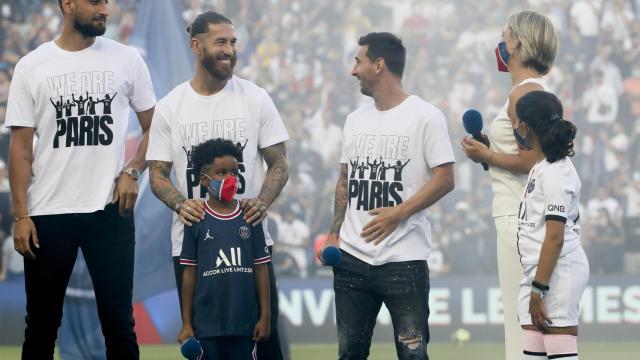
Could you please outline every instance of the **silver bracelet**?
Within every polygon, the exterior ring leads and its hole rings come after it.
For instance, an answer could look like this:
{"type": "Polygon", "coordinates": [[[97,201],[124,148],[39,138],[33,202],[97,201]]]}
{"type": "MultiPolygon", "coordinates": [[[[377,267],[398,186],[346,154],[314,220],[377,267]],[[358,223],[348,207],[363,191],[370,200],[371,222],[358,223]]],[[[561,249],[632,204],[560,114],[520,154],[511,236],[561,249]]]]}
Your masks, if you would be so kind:
{"type": "Polygon", "coordinates": [[[538,294],[543,298],[545,297],[547,292],[539,289],[535,287],[531,287],[531,292],[534,293],[538,294]]]}

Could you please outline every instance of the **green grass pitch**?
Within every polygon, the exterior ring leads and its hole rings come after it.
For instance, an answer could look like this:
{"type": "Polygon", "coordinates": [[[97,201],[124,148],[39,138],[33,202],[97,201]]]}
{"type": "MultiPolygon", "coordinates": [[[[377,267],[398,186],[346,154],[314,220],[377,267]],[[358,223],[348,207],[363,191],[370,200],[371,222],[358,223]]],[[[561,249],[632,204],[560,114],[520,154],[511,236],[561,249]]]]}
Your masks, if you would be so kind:
{"type": "MultiPolygon", "coordinates": [[[[444,343],[434,343],[429,345],[430,358],[435,360],[482,359],[502,359],[503,357],[501,345],[496,343],[471,343],[460,346],[444,343]]],[[[640,343],[622,342],[613,342],[611,343],[585,343],[579,344],[580,360],[635,360],[640,359],[640,343]]],[[[292,360],[324,360],[337,358],[337,344],[295,344],[291,346],[292,360]]],[[[163,345],[159,346],[141,346],[141,360],[177,360],[182,359],[178,346],[163,345]]],[[[377,344],[372,346],[370,360],[387,360],[396,358],[393,344],[377,344]]],[[[0,360],[11,360],[20,358],[20,347],[0,346],[0,360]]],[[[61,359],[56,355],[56,360],[61,359]]]]}

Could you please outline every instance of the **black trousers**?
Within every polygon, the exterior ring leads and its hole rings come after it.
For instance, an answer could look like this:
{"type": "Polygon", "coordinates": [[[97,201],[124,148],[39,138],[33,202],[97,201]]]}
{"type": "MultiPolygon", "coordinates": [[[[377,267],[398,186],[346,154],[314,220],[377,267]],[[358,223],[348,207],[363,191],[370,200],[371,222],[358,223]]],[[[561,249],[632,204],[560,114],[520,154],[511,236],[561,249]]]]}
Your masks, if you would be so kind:
{"type": "Polygon", "coordinates": [[[139,351],[134,326],[132,303],[135,233],[133,217],[121,217],[118,213],[118,204],[109,204],[102,210],[92,213],[33,216],[41,248],[33,250],[36,256],[33,260],[24,259],[27,307],[25,338],[22,350],[22,360],[44,360],[53,359],[56,337],[61,323],[64,297],[77,255],[78,249],[82,250],[93,283],[102,331],[105,338],[107,359],[139,359],[139,351]]]}
{"type": "Polygon", "coordinates": [[[427,322],[429,315],[428,299],[430,287],[427,261],[415,261],[395,262],[374,266],[362,261],[342,250],[342,261],[333,268],[336,312],[340,360],[364,360],[368,358],[373,332],[381,305],[384,303],[390,313],[393,325],[395,346],[398,360],[428,360],[427,347],[430,336],[427,322]]]}
{"type": "MultiPolygon", "coordinates": [[[[270,289],[270,299],[271,321],[270,325],[271,331],[270,337],[265,341],[257,343],[257,359],[276,360],[284,360],[283,350],[282,349],[278,327],[279,306],[278,299],[278,292],[276,284],[276,279],[273,267],[270,261],[267,265],[270,289]]],[[[182,275],[184,266],[179,264],[179,257],[173,257],[174,270],[180,303],[182,309],[182,299],[181,295],[182,287],[182,275]]],[[[272,253],[272,246],[269,246],[270,253],[272,253]]]]}

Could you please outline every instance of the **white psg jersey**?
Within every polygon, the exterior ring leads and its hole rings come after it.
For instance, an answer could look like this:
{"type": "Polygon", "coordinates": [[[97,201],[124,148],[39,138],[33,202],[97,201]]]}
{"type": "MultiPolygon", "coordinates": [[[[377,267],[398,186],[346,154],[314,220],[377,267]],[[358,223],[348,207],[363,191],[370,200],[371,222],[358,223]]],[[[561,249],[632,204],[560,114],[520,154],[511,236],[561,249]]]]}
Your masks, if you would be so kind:
{"type": "Polygon", "coordinates": [[[541,248],[546,236],[546,220],[552,220],[565,222],[565,230],[564,241],[560,256],[563,257],[580,246],[579,234],[580,230],[579,221],[580,217],[579,210],[581,183],[575,167],[569,158],[565,158],[550,164],[546,159],[534,166],[530,171],[519,209],[518,234],[518,248],[522,265],[538,265],[541,248]]]}
{"type": "MultiPolygon", "coordinates": [[[[200,184],[198,175],[194,173],[191,155],[193,147],[209,139],[222,138],[233,141],[242,152],[242,160],[239,164],[239,174],[240,180],[237,199],[256,197],[259,193],[265,177],[265,168],[260,149],[288,140],[289,136],[275,106],[266,91],[249,81],[233,76],[221,91],[211,96],[204,96],[195,92],[188,81],[179,85],[158,102],[151,127],[146,159],[172,162],[176,177],[176,187],[184,197],[191,199],[206,199],[206,191],[200,184]]],[[[179,256],[182,248],[184,226],[174,212],[172,231],[172,256],[179,256]]],[[[263,224],[267,246],[273,243],[264,220],[263,224]]]]}

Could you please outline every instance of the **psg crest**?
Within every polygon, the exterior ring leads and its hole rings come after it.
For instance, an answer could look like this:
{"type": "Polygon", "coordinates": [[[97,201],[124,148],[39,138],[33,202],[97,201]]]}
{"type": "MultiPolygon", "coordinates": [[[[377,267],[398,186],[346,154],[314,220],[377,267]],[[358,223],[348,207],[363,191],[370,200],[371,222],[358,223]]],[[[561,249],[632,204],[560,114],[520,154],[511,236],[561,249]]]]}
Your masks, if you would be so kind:
{"type": "Polygon", "coordinates": [[[250,237],[250,231],[248,227],[246,226],[242,226],[241,228],[240,226],[239,233],[240,237],[246,240],[247,239],[250,237]]]}

